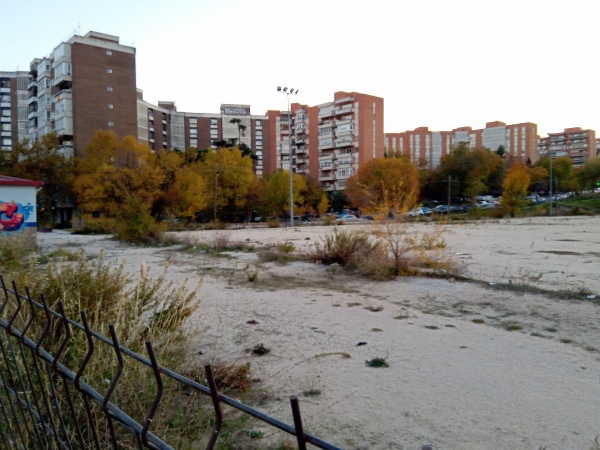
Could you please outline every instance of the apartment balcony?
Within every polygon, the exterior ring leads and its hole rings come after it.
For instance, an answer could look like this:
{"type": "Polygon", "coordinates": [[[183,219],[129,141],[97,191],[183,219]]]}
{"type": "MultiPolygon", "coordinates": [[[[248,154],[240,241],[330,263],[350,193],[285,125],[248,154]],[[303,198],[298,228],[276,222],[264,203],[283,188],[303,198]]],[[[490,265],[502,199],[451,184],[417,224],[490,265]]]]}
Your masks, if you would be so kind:
{"type": "Polygon", "coordinates": [[[320,119],[324,118],[331,117],[335,116],[335,111],[333,107],[326,107],[319,110],[318,117],[320,119]]]}
{"type": "Polygon", "coordinates": [[[326,120],[319,123],[318,126],[319,129],[326,127],[333,127],[335,124],[334,120],[326,120]]]}
{"type": "Polygon", "coordinates": [[[301,174],[305,174],[308,173],[308,169],[304,167],[298,167],[295,171],[295,173],[301,174]]]}
{"type": "Polygon", "coordinates": [[[0,93],[4,93],[9,94],[10,92],[10,88],[8,87],[0,87],[0,93]]]}
{"type": "Polygon", "coordinates": [[[337,167],[344,167],[342,168],[352,167],[353,163],[353,159],[348,157],[349,158],[342,159],[338,159],[336,163],[337,167]]]}
{"type": "Polygon", "coordinates": [[[354,112],[354,109],[352,105],[350,104],[351,105],[346,105],[339,107],[335,109],[335,115],[342,115],[352,113],[354,112]]]}
{"type": "Polygon", "coordinates": [[[353,119],[351,118],[353,117],[343,117],[345,118],[337,119],[335,120],[335,124],[336,126],[348,124],[352,124],[353,119]]]}
{"type": "Polygon", "coordinates": [[[349,96],[335,100],[335,105],[341,105],[346,103],[350,103],[354,101],[354,97],[352,96],[349,96]]]}
{"type": "Polygon", "coordinates": [[[28,91],[35,90],[33,89],[37,90],[37,79],[34,77],[29,80],[27,88],[28,88],[28,91]]]}
{"type": "Polygon", "coordinates": [[[333,140],[334,136],[334,135],[333,131],[332,131],[321,134],[320,132],[319,137],[320,142],[322,140],[330,139],[333,140]]]}
{"type": "Polygon", "coordinates": [[[11,105],[10,101],[0,101],[0,107],[5,108],[10,108],[11,106],[11,105]]]}
{"type": "Polygon", "coordinates": [[[66,157],[74,157],[73,141],[65,141],[61,144],[63,145],[58,149],[60,154],[66,157]]]}
{"type": "Polygon", "coordinates": [[[72,83],[72,76],[69,72],[69,74],[63,74],[53,79],[53,86],[55,86],[61,88],[70,87],[72,83]]]}
{"type": "Polygon", "coordinates": [[[328,181],[334,181],[335,179],[335,173],[331,172],[333,171],[329,171],[327,172],[321,172],[319,177],[319,181],[321,182],[328,181]]]}
{"type": "MultiPolygon", "coordinates": [[[[297,148],[296,151],[297,154],[304,154],[308,152],[307,148],[305,146],[301,146],[297,148]]],[[[296,142],[297,144],[299,143],[297,142],[296,142]]]]}
{"type": "Polygon", "coordinates": [[[306,141],[305,136],[296,136],[295,140],[294,140],[297,145],[300,144],[305,144],[306,141]]]}
{"type": "Polygon", "coordinates": [[[338,148],[344,147],[348,147],[353,145],[353,140],[351,136],[349,137],[344,137],[336,140],[335,143],[335,147],[338,148]]]}
{"type": "Polygon", "coordinates": [[[308,159],[304,158],[297,157],[295,161],[297,165],[298,164],[303,164],[307,163],[308,159]]]}

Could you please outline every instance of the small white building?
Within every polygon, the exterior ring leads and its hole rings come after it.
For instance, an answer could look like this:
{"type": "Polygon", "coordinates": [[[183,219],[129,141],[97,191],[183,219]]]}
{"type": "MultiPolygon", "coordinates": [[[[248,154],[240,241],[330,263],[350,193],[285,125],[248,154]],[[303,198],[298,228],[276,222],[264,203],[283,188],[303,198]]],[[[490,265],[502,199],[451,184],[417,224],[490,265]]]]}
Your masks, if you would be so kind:
{"type": "Polygon", "coordinates": [[[28,230],[34,233],[37,231],[37,214],[36,193],[39,188],[43,186],[43,182],[23,179],[2,175],[0,175],[0,235],[7,235],[22,232],[28,230]]]}

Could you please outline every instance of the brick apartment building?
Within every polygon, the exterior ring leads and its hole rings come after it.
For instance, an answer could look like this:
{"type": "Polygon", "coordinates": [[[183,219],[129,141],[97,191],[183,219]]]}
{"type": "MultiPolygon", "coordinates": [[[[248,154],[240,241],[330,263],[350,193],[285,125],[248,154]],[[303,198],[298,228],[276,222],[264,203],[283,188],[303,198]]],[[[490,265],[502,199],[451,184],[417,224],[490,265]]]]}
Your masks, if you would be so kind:
{"type": "Polygon", "coordinates": [[[180,112],[173,101],[162,101],[155,105],[145,101],[141,90],[136,87],[135,48],[120,44],[118,37],[91,31],[84,36],[75,36],[57,46],[48,57],[34,59],[30,65],[30,72],[0,72],[0,95],[1,149],[8,150],[23,138],[34,140],[51,131],[57,131],[66,154],[83,156],[85,147],[97,130],[112,130],[120,137],[131,134],[155,151],[195,148],[203,149],[214,147],[215,140],[234,140],[243,142],[255,152],[257,159],[255,166],[258,175],[272,173],[278,169],[289,169],[315,178],[329,191],[342,190],[348,178],[356,172],[361,163],[386,155],[407,155],[420,167],[436,168],[442,157],[463,141],[472,148],[483,147],[496,151],[501,145],[506,153],[524,162],[538,161],[538,151],[543,155],[552,141],[552,156],[568,154],[577,166],[595,155],[600,147],[592,130],[567,129],[564,133],[554,133],[538,142],[537,125],[532,123],[508,124],[501,122],[489,122],[484,129],[456,128],[450,131],[430,131],[426,126],[401,133],[384,133],[384,98],[356,92],[336,92],[332,101],[312,106],[292,102],[289,111],[270,110],[263,114],[252,114],[250,105],[223,104],[217,113],[180,112]],[[559,139],[563,134],[566,142],[559,148],[559,139]]]}
{"type": "Polygon", "coordinates": [[[32,141],[53,130],[59,135],[65,153],[82,157],[85,147],[93,136],[96,130],[112,130],[120,137],[137,134],[136,104],[137,100],[135,63],[135,49],[120,44],[118,37],[91,31],[84,36],[75,36],[57,46],[48,57],[34,59],[30,65],[30,77],[28,85],[28,112],[27,135],[32,141]]]}
{"type": "Polygon", "coordinates": [[[487,148],[496,152],[500,147],[504,148],[505,153],[525,163],[535,163],[538,158],[538,144],[537,125],[533,123],[507,124],[503,122],[496,121],[487,123],[484,129],[474,130],[470,127],[462,127],[447,131],[429,131],[427,127],[419,127],[414,130],[401,133],[386,133],[385,138],[386,151],[393,155],[408,155],[417,166],[423,168],[435,168],[440,165],[441,157],[451,152],[452,149],[461,143],[468,143],[470,148],[487,148]]]}
{"type": "Polygon", "coordinates": [[[289,112],[268,111],[270,146],[265,165],[267,172],[272,172],[279,168],[287,169],[291,166],[294,172],[308,175],[317,180],[328,191],[343,190],[347,179],[357,171],[360,164],[384,156],[383,140],[384,110],[384,100],[379,97],[361,93],[341,91],[334,93],[334,101],[314,106],[310,106],[293,103],[289,112]]]}
{"type": "Polygon", "coordinates": [[[578,126],[571,128],[566,128],[563,132],[555,133],[551,133],[546,137],[540,139],[538,143],[538,152],[540,157],[547,157],[549,153],[553,159],[559,157],[570,157],[573,163],[573,167],[580,167],[588,161],[597,158],[597,142],[594,130],[584,130],[578,126]]]}

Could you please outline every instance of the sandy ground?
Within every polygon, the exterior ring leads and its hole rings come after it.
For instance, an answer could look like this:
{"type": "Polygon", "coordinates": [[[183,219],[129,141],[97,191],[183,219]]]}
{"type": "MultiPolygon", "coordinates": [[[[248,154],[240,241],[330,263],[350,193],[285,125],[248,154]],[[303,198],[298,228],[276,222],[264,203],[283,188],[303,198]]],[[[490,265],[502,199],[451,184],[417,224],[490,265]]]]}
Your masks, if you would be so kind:
{"type": "MultiPolygon", "coordinates": [[[[202,328],[202,337],[194,343],[190,359],[251,362],[253,376],[262,380],[257,385],[271,394],[259,409],[290,424],[289,395],[299,395],[306,431],[344,449],[418,449],[427,444],[436,449],[590,449],[600,429],[600,217],[518,219],[454,224],[440,227],[425,223],[410,225],[416,231],[442,232],[449,250],[463,266],[463,273],[474,282],[412,277],[386,282],[375,282],[332,272],[323,266],[299,262],[282,265],[258,262],[255,253],[233,253],[226,257],[184,253],[178,246],[160,249],[128,246],[100,236],[78,236],[59,231],[38,234],[38,242],[47,252],[55,247],[83,247],[92,256],[102,251],[116,262],[124,260],[132,273],[138,273],[142,260],[156,277],[170,261],[169,277],[193,285],[201,278],[205,279],[199,292],[200,312],[187,326],[202,328]],[[390,365],[386,368],[368,368],[365,361],[383,357],[390,365]],[[265,356],[254,356],[248,350],[261,343],[272,351],[265,356]],[[250,272],[259,271],[255,282],[247,279],[250,272]],[[308,391],[320,391],[320,395],[306,396],[308,391]]],[[[293,229],[241,229],[182,233],[191,241],[211,243],[220,236],[259,248],[281,242],[292,242],[301,253],[333,229],[329,227],[301,227],[293,229]]],[[[266,444],[272,431],[264,427],[266,444]]]]}

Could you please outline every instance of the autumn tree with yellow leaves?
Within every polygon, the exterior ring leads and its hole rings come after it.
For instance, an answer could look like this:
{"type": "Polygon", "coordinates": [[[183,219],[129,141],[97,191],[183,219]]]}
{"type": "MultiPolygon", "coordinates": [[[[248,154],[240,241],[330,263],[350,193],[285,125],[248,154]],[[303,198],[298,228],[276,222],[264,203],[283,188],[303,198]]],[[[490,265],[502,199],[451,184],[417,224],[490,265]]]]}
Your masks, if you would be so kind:
{"type": "Polygon", "coordinates": [[[406,157],[386,158],[377,159],[361,164],[357,173],[347,181],[344,192],[354,207],[376,215],[399,214],[408,210],[414,206],[419,196],[419,179],[417,167],[406,157]]]}
{"type": "Polygon", "coordinates": [[[502,205],[505,212],[509,213],[511,217],[514,217],[522,205],[523,203],[523,197],[527,195],[527,191],[531,180],[531,176],[526,166],[520,163],[516,163],[510,168],[503,182],[502,205]]]}
{"type": "Polygon", "coordinates": [[[98,130],[85,150],[86,156],[77,160],[77,174],[74,185],[74,191],[77,196],[78,205],[83,213],[100,213],[115,219],[113,225],[117,237],[125,240],[140,241],[156,237],[162,230],[150,213],[155,202],[160,197],[164,174],[156,162],[156,157],[146,145],[139,143],[133,136],[127,136],[119,141],[113,132],[98,130]]]}

